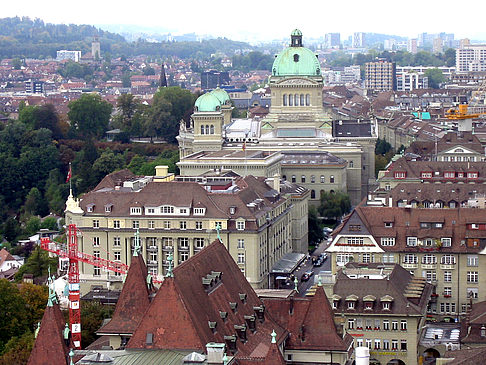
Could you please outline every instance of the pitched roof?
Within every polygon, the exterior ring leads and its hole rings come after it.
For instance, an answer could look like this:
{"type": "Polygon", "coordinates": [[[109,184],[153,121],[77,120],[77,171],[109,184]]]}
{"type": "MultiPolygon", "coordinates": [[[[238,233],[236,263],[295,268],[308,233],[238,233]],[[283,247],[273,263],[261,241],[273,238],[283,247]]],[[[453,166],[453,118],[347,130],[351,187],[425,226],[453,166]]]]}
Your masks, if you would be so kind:
{"type": "Polygon", "coordinates": [[[40,328],[27,364],[30,365],[66,365],[68,362],[68,354],[69,350],[64,341],[63,332],[65,326],[64,319],[57,303],[52,306],[47,306],[42,319],[40,328]]]}
{"type": "Polygon", "coordinates": [[[116,171],[109,174],[104,177],[100,182],[93,190],[96,191],[105,188],[115,188],[115,186],[119,185],[124,181],[135,178],[137,176],[130,171],[131,170],[125,169],[121,169],[123,170],[116,171]]]}
{"type": "Polygon", "coordinates": [[[288,329],[291,334],[286,343],[286,348],[291,349],[326,351],[346,351],[347,347],[342,338],[338,334],[334,322],[334,315],[331,308],[323,287],[319,287],[312,299],[291,297],[283,299],[279,298],[275,298],[263,299],[268,310],[281,326],[288,329]]]}
{"type": "Polygon", "coordinates": [[[147,273],[147,268],[141,255],[137,256],[133,256],[121,294],[116,305],[114,313],[110,322],[98,330],[98,334],[132,334],[138,325],[150,303],[149,298],[149,291],[146,283],[147,273]]]}
{"type": "Polygon", "coordinates": [[[280,326],[265,312],[265,319],[262,323],[255,315],[258,308],[265,310],[260,300],[222,243],[216,241],[174,269],[174,278],[166,278],[128,344],[127,348],[139,348],[168,349],[173,348],[203,350],[208,342],[224,343],[231,336],[236,336],[236,356],[257,358],[266,356],[268,347],[264,349],[258,345],[270,338],[271,331],[276,330],[278,343],[282,343],[288,332],[280,326]],[[246,341],[240,339],[238,330],[246,325],[246,341]],[[152,333],[152,344],[146,344],[148,333],[152,333]],[[250,322],[255,323],[255,331],[251,330],[250,322]]]}
{"type": "Polygon", "coordinates": [[[1,251],[0,249],[0,267],[2,266],[4,262],[9,261],[16,261],[14,257],[4,248],[3,247],[1,251]]]}

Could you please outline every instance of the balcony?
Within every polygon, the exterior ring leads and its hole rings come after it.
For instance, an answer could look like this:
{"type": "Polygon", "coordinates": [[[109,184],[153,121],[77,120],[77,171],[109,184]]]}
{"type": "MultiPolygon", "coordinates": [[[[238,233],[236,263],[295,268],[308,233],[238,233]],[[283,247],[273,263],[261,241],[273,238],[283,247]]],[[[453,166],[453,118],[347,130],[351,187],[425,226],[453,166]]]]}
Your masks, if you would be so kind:
{"type": "Polygon", "coordinates": [[[163,251],[173,251],[173,246],[164,246],[163,249],[163,251]]]}
{"type": "Polygon", "coordinates": [[[156,252],[158,251],[158,247],[156,246],[148,246],[147,249],[148,252],[156,252]]]}
{"type": "Polygon", "coordinates": [[[435,269],[437,268],[437,264],[422,264],[422,269],[435,269]]]}
{"type": "Polygon", "coordinates": [[[187,246],[179,246],[178,249],[179,251],[183,251],[184,252],[189,251],[189,247],[187,246]]]}
{"type": "Polygon", "coordinates": [[[455,269],[455,264],[440,264],[440,269],[450,270],[455,269]]]}
{"type": "Polygon", "coordinates": [[[147,265],[151,267],[158,266],[158,261],[154,260],[148,260],[147,265]]]}
{"type": "Polygon", "coordinates": [[[418,264],[416,263],[403,263],[402,266],[403,268],[408,269],[416,269],[418,268],[418,264]]]}
{"type": "Polygon", "coordinates": [[[121,282],[123,281],[123,277],[122,276],[108,275],[108,281],[111,282],[121,282]]]}

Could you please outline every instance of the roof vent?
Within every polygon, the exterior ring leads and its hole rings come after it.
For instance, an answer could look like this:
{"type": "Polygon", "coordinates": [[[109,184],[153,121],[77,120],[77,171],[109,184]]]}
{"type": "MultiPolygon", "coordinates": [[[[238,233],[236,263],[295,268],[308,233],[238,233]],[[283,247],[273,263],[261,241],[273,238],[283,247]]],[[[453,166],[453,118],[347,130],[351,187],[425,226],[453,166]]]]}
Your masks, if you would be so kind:
{"type": "Polygon", "coordinates": [[[146,345],[152,345],[153,343],[153,333],[146,333],[146,345]]]}
{"type": "Polygon", "coordinates": [[[261,306],[254,306],[253,309],[255,311],[256,315],[260,322],[264,322],[264,315],[265,309],[264,305],[259,305],[261,306]]]}
{"type": "Polygon", "coordinates": [[[244,343],[247,341],[246,326],[246,325],[242,324],[244,325],[234,325],[234,329],[236,330],[239,337],[242,342],[244,343]]]}
{"type": "Polygon", "coordinates": [[[245,293],[239,293],[239,297],[242,302],[244,303],[246,302],[247,294],[245,293]]]}
{"type": "Polygon", "coordinates": [[[250,331],[255,332],[256,330],[256,320],[255,322],[256,317],[253,315],[245,315],[244,318],[246,322],[247,326],[250,330],[250,331]]]}
{"type": "Polygon", "coordinates": [[[237,303],[235,302],[229,302],[229,304],[230,308],[234,311],[232,312],[236,312],[237,307],[237,303]]]}

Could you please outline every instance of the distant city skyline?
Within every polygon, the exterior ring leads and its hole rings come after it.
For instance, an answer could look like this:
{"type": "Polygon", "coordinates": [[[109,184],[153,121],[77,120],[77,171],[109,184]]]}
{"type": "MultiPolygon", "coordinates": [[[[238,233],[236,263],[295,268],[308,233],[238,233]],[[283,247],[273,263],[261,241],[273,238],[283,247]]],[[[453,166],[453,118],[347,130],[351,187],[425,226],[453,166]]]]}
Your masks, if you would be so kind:
{"type": "MultiPolygon", "coordinates": [[[[411,0],[401,6],[383,0],[335,2],[327,2],[312,0],[297,3],[269,2],[249,0],[244,3],[188,0],[184,2],[164,2],[148,0],[136,7],[112,0],[104,1],[86,0],[76,7],[69,6],[65,1],[55,0],[38,1],[26,0],[22,2],[7,2],[2,8],[2,17],[25,16],[32,18],[38,18],[50,23],[105,25],[132,25],[162,29],[175,34],[193,33],[210,35],[245,41],[266,41],[286,38],[294,28],[299,28],[305,37],[314,38],[323,37],[326,33],[339,32],[342,40],[355,32],[380,33],[415,38],[420,33],[454,33],[456,39],[467,38],[475,40],[486,39],[486,30],[482,30],[474,20],[466,17],[454,17],[459,11],[457,3],[449,0],[443,1],[427,1],[411,0]]],[[[475,11],[486,10],[486,5],[475,4],[475,11]]]]}

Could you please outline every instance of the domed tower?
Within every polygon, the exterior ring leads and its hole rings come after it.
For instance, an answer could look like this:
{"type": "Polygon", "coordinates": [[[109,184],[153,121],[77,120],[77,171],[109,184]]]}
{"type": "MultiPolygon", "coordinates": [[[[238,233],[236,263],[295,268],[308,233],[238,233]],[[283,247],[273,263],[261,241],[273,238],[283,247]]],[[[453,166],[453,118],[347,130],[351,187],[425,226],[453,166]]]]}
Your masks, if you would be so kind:
{"type": "Polygon", "coordinates": [[[301,30],[295,29],[291,34],[290,46],[277,55],[272,66],[272,76],[270,77],[271,99],[270,113],[267,117],[269,124],[265,125],[266,129],[295,127],[298,118],[298,126],[321,128],[324,122],[330,120],[324,112],[322,101],[322,94],[323,80],[319,61],[317,56],[309,49],[303,46],[301,30]]]}
{"type": "Polygon", "coordinates": [[[223,142],[222,132],[224,121],[224,114],[221,101],[211,92],[202,95],[195,101],[194,112],[191,117],[193,122],[193,131],[194,135],[193,152],[204,151],[214,151],[221,150],[223,142]]]}
{"type": "Polygon", "coordinates": [[[221,105],[221,109],[223,113],[224,117],[224,124],[229,124],[231,121],[231,116],[233,108],[231,102],[231,100],[228,94],[225,90],[219,88],[219,87],[209,92],[213,95],[220,101],[221,105]]]}

